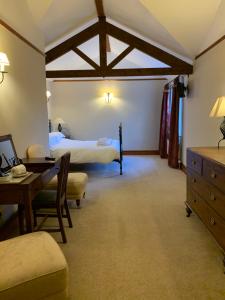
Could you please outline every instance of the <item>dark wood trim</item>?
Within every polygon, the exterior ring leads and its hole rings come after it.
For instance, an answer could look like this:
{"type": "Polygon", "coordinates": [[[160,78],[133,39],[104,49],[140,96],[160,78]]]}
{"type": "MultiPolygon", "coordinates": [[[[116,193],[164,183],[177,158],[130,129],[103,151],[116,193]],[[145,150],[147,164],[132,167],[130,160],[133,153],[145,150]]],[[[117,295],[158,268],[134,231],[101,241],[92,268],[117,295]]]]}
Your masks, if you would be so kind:
{"type": "Polygon", "coordinates": [[[51,62],[61,56],[90,39],[96,35],[99,34],[99,22],[96,23],[90,26],[81,32],[68,39],[62,43],[53,48],[47,52],[46,53],[46,64],[50,63],[51,62]]]}
{"type": "Polygon", "coordinates": [[[128,44],[150,56],[159,60],[172,67],[175,67],[182,70],[182,72],[177,74],[191,74],[193,71],[193,66],[176,57],[149,43],[113,25],[107,22],[106,23],[106,33],[121,41],[128,44]]]}
{"type": "Polygon", "coordinates": [[[10,26],[2,20],[0,18],[0,24],[17,37],[22,41],[32,48],[33,49],[40,54],[45,57],[45,53],[39,49],[30,42],[15,30],[10,26]]]}
{"type": "Polygon", "coordinates": [[[46,64],[52,61],[78,46],[96,35],[99,35],[100,61],[100,67],[95,70],[63,70],[47,71],[46,74],[47,78],[60,78],[83,77],[109,77],[132,76],[143,76],[166,75],[192,74],[193,70],[193,66],[151,44],[146,42],[127,32],[107,22],[105,16],[99,18],[99,22],[98,22],[60,44],[46,53],[46,64]],[[125,57],[128,53],[134,49],[134,48],[169,65],[171,67],[161,68],[146,68],[124,69],[112,69],[119,61],[125,57]],[[107,36],[109,35],[128,44],[128,48],[122,52],[107,68],[107,36]]]}
{"type": "Polygon", "coordinates": [[[124,152],[123,150],[123,155],[159,155],[159,150],[125,150],[124,152]]]}
{"type": "Polygon", "coordinates": [[[75,47],[74,49],[73,47],[73,51],[77,54],[90,65],[95,69],[99,69],[99,66],[91,59],[84,53],[79,49],[75,47]]]}
{"type": "Polygon", "coordinates": [[[225,39],[225,35],[223,35],[223,36],[207,48],[196,56],[195,58],[196,60],[203,55],[209,51],[220,43],[225,39]]]}
{"type": "Polygon", "coordinates": [[[100,58],[100,62],[102,77],[105,77],[105,73],[107,65],[107,47],[106,30],[106,23],[105,18],[99,18],[100,29],[99,34],[99,40],[100,58]]]}
{"type": "MultiPolygon", "coordinates": [[[[166,75],[175,75],[179,74],[179,70],[174,68],[157,68],[135,69],[112,69],[110,70],[101,68],[98,70],[62,70],[46,71],[46,77],[49,78],[61,78],[82,77],[109,77],[130,76],[147,76],[166,75]]],[[[180,74],[184,73],[186,72],[180,72],[182,73],[180,74]]]]}
{"type": "Polygon", "coordinates": [[[107,68],[110,69],[111,69],[115,66],[130,53],[134,48],[131,46],[129,46],[109,64],[107,68]]]}
{"type": "Polygon", "coordinates": [[[103,1],[101,0],[95,0],[96,9],[97,11],[98,17],[105,17],[105,14],[103,5],[103,1]]]}
{"type": "Polygon", "coordinates": [[[136,79],[129,79],[131,78],[125,79],[97,79],[93,80],[87,79],[88,80],[82,79],[84,80],[80,79],[75,80],[71,79],[72,80],[66,79],[60,79],[62,80],[58,79],[52,81],[55,82],[59,82],[57,83],[63,82],[61,83],[66,82],[94,82],[111,81],[156,81],[160,80],[159,81],[163,80],[163,81],[167,80],[167,78],[163,78],[163,77],[161,78],[151,78],[141,79],[143,78],[139,79],[138,78],[136,79]]]}

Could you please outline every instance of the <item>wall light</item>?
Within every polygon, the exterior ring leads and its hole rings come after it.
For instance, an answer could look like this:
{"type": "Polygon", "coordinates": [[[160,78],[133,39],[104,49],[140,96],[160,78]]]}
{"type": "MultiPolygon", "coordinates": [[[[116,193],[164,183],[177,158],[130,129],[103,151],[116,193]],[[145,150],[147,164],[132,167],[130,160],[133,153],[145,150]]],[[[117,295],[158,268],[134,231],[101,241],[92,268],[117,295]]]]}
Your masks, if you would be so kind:
{"type": "Polygon", "coordinates": [[[51,96],[51,93],[48,89],[46,92],[47,102],[48,102],[51,96]]]}
{"type": "Polygon", "coordinates": [[[2,52],[0,52],[0,72],[2,76],[1,80],[0,81],[0,85],[4,80],[4,74],[8,72],[5,71],[5,66],[9,66],[10,64],[8,58],[6,54],[2,52]]]}
{"type": "Polygon", "coordinates": [[[105,102],[109,104],[110,103],[111,103],[113,96],[113,94],[109,92],[108,92],[104,94],[105,102]]]}

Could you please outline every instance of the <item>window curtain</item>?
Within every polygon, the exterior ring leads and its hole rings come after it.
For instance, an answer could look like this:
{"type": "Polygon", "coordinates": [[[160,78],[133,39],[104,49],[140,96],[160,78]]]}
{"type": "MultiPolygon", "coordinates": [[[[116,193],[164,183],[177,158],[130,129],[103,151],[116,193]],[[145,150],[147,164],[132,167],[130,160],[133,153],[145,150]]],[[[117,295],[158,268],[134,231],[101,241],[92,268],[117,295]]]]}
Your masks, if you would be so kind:
{"type": "Polygon", "coordinates": [[[179,139],[179,113],[180,109],[179,108],[180,98],[184,98],[184,84],[179,82],[179,77],[178,77],[170,84],[165,85],[163,94],[161,114],[160,134],[159,143],[159,150],[161,158],[168,158],[168,165],[173,168],[179,168],[179,148],[180,144],[179,139]]]}
{"type": "Polygon", "coordinates": [[[160,132],[159,145],[159,149],[160,157],[162,158],[166,158],[168,157],[167,150],[167,135],[168,135],[167,131],[168,115],[167,117],[168,103],[169,91],[167,88],[167,86],[164,87],[162,103],[161,115],[160,132]]]}

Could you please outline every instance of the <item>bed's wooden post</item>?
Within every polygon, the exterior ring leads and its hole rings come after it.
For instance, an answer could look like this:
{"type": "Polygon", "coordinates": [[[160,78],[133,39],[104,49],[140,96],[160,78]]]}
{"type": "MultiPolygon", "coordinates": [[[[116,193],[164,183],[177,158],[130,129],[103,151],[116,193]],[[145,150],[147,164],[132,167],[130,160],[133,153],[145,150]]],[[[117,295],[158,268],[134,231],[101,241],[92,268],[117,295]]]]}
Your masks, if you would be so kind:
{"type": "Polygon", "coordinates": [[[123,167],[122,169],[123,165],[122,167],[123,159],[123,155],[122,140],[122,123],[120,123],[119,128],[119,135],[120,151],[120,175],[124,174],[123,173],[123,167]]]}

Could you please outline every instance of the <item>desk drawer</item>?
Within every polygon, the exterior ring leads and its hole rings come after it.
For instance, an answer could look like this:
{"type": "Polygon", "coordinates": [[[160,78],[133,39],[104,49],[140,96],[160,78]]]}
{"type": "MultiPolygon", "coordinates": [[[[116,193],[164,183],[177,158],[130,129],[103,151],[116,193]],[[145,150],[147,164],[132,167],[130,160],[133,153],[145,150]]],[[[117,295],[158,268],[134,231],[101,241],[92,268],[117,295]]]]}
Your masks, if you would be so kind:
{"type": "Polygon", "coordinates": [[[189,150],[187,152],[187,164],[188,168],[194,171],[198,174],[201,175],[202,173],[202,157],[195,153],[189,150]]]}
{"type": "Polygon", "coordinates": [[[217,241],[224,250],[225,248],[225,222],[214,210],[210,208],[207,204],[199,195],[194,192],[191,192],[191,196],[188,200],[188,204],[196,213],[211,232],[214,236],[217,241]]]}
{"type": "Polygon", "coordinates": [[[218,187],[221,191],[225,192],[225,167],[221,165],[216,163],[209,160],[204,160],[203,163],[203,177],[213,184],[214,186],[218,187]]]}

